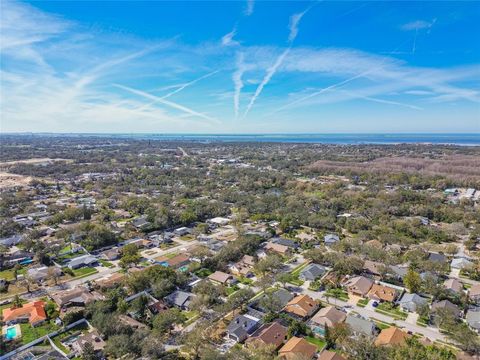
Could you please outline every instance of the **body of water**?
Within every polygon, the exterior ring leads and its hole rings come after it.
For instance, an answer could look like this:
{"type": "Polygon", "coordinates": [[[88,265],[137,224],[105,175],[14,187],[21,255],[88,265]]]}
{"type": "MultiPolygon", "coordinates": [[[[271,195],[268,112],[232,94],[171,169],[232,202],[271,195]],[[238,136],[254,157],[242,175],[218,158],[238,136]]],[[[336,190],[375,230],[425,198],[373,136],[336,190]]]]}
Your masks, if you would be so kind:
{"type": "Polygon", "coordinates": [[[150,140],[167,141],[193,141],[205,143],[218,142],[267,142],[290,143],[348,144],[360,145],[361,144],[398,144],[407,143],[411,144],[415,143],[432,144],[448,144],[468,146],[476,146],[480,145],[480,133],[455,133],[449,134],[445,133],[439,134],[430,133],[380,134],[157,134],[153,133],[149,134],[145,133],[128,134],[124,133],[119,134],[95,133],[76,134],[72,133],[65,134],[35,133],[23,134],[3,134],[9,136],[49,136],[60,137],[64,136],[69,137],[97,137],[150,140]]]}

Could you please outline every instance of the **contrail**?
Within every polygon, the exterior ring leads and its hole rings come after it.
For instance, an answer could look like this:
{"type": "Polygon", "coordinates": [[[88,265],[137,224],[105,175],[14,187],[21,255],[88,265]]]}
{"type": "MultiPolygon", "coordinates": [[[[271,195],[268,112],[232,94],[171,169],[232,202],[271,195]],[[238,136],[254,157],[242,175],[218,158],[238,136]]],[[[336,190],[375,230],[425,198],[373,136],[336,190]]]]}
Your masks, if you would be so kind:
{"type": "Polygon", "coordinates": [[[418,33],[418,29],[417,27],[415,34],[413,44],[412,50],[412,54],[415,54],[416,46],[416,42],[418,33]]]}
{"type": "MultiPolygon", "coordinates": [[[[159,99],[165,99],[179,92],[203,79],[207,78],[219,72],[221,70],[217,70],[210,73],[204,75],[187,83],[179,85],[176,89],[167,94],[163,96],[159,97],[159,99]]],[[[146,104],[138,108],[137,110],[143,110],[150,107],[155,104],[159,102],[159,100],[157,99],[148,104],[146,104]]]]}
{"type": "Polygon", "coordinates": [[[394,101],[377,98],[368,96],[364,96],[364,95],[347,91],[343,90],[340,90],[343,92],[355,98],[358,98],[370,101],[375,102],[392,105],[395,105],[405,107],[416,110],[423,110],[423,108],[413,105],[394,101]]]}
{"type": "Polygon", "coordinates": [[[146,98],[157,101],[163,104],[184,112],[191,115],[197,116],[212,122],[219,123],[217,119],[212,118],[202,113],[197,112],[191,109],[179,104],[166,100],[154,95],[152,95],[143,91],[135,89],[125,86],[118,84],[114,84],[114,86],[127,91],[146,98]]]}
{"type": "Polygon", "coordinates": [[[269,83],[271,79],[277,71],[290,51],[290,50],[295,39],[298,34],[298,27],[300,22],[304,15],[314,7],[315,3],[306,8],[303,12],[294,14],[290,17],[289,30],[289,38],[288,36],[289,47],[278,57],[276,61],[267,71],[262,81],[257,88],[255,93],[252,97],[243,116],[245,118],[253,106],[256,100],[261,93],[264,87],[269,83]]]}
{"type": "Polygon", "coordinates": [[[235,119],[238,119],[240,100],[240,94],[242,89],[244,85],[242,79],[243,74],[246,70],[246,67],[244,63],[244,53],[239,53],[237,57],[237,70],[233,73],[232,78],[234,85],[234,105],[235,119]]]}
{"type": "Polygon", "coordinates": [[[287,48],[277,59],[275,63],[268,69],[267,70],[266,74],[262,81],[257,88],[255,93],[252,97],[243,116],[244,119],[253,106],[257,98],[261,93],[263,89],[268,83],[276,72],[279,67],[282,63],[284,59],[289,52],[291,48],[287,48]]]}

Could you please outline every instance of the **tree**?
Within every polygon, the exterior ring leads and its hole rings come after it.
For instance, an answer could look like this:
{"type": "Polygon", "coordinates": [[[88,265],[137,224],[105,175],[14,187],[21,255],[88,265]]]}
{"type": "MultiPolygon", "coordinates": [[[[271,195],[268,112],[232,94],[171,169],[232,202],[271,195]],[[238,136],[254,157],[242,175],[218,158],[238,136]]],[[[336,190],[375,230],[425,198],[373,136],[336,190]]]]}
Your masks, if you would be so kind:
{"type": "Polygon", "coordinates": [[[192,257],[196,258],[200,260],[200,267],[203,267],[203,264],[206,258],[207,259],[210,255],[211,257],[211,253],[209,249],[205,246],[197,246],[192,250],[190,252],[191,257],[192,257]]]}
{"type": "Polygon", "coordinates": [[[276,280],[281,283],[284,288],[285,288],[287,283],[290,282],[293,278],[292,274],[287,272],[283,273],[281,273],[277,275],[276,280]]]}
{"type": "Polygon", "coordinates": [[[131,306],[131,308],[136,315],[137,317],[142,319],[144,318],[146,314],[146,310],[149,302],[149,298],[145,295],[141,295],[132,301],[131,306]]]}
{"type": "Polygon", "coordinates": [[[133,264],[137,264],[140,262],[141,258],[140,254],[139,254],[137,245],[133,244],[128,244],[123,247],[121,251],[120,266],[125,269],[129,267],[129,266],[133,264]]]}
{"type": "Polygon", "coordinates": [[[418,292],[421,288],[422,284],[422,280],[419,274],[411,268],[409,268],[407,272],[407,273],[403,279],[403,281],[410,293],[414,293],[418,292]]]}
{"type": "Polygon", "coordinates": [[[88,342],[84,344],[81,359],[84,360],[97,360],[98,358],[95,352],[93,345],[89,342],[88,342]]]}
{"type": "Polygon", "coordinates": [[[185,318],[179,309],[173,308],[161,312],[153,318],[153,328],[156,333],[160,335],[166,335],[170,334],[170,333],[173,328],[175,324],[180,324],[184,322],[185,318]]]}
{"type": "Polygon", "coordinates": [[[233,315],[235,315],[235,310],[239,309],[240,308],[246,303],[254,296],[254,292],[251,289],[247,288],[242,288],[237,291],[230,296],[224,305],[225,305],[225,309],[228,311],[233,311],[233,315]]]}

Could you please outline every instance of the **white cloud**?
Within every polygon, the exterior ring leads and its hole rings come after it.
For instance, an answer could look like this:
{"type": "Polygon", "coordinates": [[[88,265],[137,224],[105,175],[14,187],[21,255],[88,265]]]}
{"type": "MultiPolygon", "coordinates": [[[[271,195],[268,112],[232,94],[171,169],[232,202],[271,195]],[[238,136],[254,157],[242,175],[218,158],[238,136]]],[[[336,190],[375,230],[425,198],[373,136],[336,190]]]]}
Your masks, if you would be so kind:
{"type": "Polygon", "coordinates": [[[245,15],[248,16],[252,15],[254,10],[255,0],[247,0],[245,12],[245,15]]]}
{"type": "Polygon", "coordinates": [[[405,31],[411,31],[415,30],[415,31],[423,29],[429,29],[436,23],[436,19],[431,20],[433,21],[418,20],[407,23],[401,26],[401,29],[405,31]]]}
{"type": "Polygon", "coordinates": [[[233,39],[237,32],[236,27],[233,30],[222,37],[221,42],[223,46],[232,46],[239,45],[239,42],[233,39]]]}

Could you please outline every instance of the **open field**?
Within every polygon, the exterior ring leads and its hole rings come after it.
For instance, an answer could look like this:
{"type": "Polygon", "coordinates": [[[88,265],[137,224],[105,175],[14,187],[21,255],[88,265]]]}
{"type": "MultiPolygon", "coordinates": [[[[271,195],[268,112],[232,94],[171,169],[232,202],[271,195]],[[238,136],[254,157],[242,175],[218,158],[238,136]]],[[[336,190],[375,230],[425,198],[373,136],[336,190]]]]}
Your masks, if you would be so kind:
{"type": "Polygon", "coordinates": [[[451,179],[468,179],[480,181],[480,158],[477,156],[454,154],[456,155],[448,155],[436,158],[429,158],[400,156],[394,157],[382,157],[369,161],[338,161],[320,160],[310,165],[310,169],[320,171],[348,171],[361,173],[364,172],[392,172],[397,173],[404,172],[414,174],[420,174],[428,176],[445,176],[451,179]]]}

